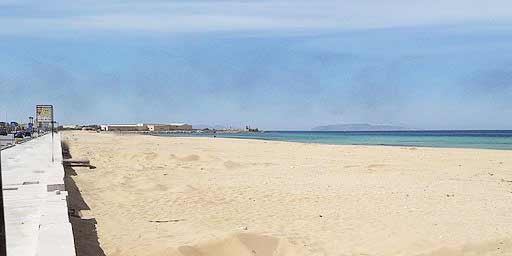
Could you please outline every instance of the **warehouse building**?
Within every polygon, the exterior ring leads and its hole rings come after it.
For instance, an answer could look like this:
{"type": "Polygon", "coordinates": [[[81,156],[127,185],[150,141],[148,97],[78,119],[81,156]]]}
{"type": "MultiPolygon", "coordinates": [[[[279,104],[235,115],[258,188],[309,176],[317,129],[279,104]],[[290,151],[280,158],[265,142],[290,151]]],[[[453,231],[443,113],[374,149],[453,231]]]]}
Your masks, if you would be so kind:
{"type": "Polygon", "coordinates": [[[176,131],[188,131],[192,130],[192,126],[188,124],[182,123],[160,124],[145,124],[142,123],[138,124],[121,124],[105,125],[101,125],[101,130],[106,131],[146,131],[155,132],[176,131]]]}
{"type": "Polygon", "coordinates": [[[149,124],[147,125],[148,129],[148,131],[156,132],[165,131],[177,131],[177,130],[181,131],[185,131],[192,130],[192,126],[188,124],[182,123],[173,123],[171,124],[149,124]]]}
{"type": "Polygon", "coordinates": [[[101,125],[101,130],[108,131],[146,131],[148,130],[147,125],[141,123],[139,124],[117,124],[101,125]]]}

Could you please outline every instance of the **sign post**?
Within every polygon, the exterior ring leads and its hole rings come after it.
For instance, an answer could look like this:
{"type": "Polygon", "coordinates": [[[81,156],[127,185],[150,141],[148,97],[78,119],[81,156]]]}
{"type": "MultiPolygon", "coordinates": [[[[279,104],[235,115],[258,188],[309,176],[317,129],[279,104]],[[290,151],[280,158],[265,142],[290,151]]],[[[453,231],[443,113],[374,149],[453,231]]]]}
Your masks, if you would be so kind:
{"type": "Polygon", "coordinates": [[[47,130],[50,126],[51,128],[51,137],[52,141],[51,146],[52,147],[51,152],[52,164],[54,161],[54,133],[53,135],[54,129],[54,120],[53,105],[36,105],[36,121],[38,124],[38,126],[45,125],[47,130]]]}
{"type": "Polygon", "coordinates": [[[54,122],[52,119],[51,128],[51,140],[52,148],[51,152],[52,158],[52,163],[54,163],[54,122]]]}

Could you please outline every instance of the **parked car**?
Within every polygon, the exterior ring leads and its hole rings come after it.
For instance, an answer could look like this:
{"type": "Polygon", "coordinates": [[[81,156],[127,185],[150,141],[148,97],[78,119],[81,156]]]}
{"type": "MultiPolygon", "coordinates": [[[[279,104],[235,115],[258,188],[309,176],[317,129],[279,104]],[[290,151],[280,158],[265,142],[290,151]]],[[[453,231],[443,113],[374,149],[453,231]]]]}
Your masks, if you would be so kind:
{"type": "Polygon", "coordinates": [[[4,128],[0,128],[0,136],[7,136],[8,134],[6,129],[4,128]]]}

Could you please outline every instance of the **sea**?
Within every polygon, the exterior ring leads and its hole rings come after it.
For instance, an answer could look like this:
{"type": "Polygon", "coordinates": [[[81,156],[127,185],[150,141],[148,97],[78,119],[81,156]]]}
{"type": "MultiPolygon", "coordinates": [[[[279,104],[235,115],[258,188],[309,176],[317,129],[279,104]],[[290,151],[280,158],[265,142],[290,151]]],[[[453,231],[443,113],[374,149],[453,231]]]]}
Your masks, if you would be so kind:
{"type": "MultiPolygon", "coordinates": [[[[245,133],[229,134],[217,133],[216,137],[264,140],[275,141],[280,141],[344,145],[379,145],[392,146],[425,147],[460,148],[493,149],[502,150],[512,150],[512,130],[439,130],[427,131],[423,130],[419,131],[413,131],[268,131],[257,133],[245,133]]],[[[160,136],[208,136],[213,137],[213,134],[205,135],[172,135],[166,134],[160,136]]]]}

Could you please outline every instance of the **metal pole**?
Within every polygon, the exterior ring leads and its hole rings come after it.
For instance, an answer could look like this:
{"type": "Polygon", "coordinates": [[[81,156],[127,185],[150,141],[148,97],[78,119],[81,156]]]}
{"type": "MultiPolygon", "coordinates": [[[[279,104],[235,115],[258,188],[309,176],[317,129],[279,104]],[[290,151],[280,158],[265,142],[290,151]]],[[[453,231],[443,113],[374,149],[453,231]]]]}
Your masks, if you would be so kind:
{"type": "Polygon", "coordinates": [[[52,163],[54,163],[54,122],[52,119],[51,128],[51,141],[52,139],[51,147],[52,147],[51,151],[52,159],[52,163]]]}
{"type": "Polygon", "coordinates": [[[2,173],[1,156],[1,152],[2,150],[0,145],[0,256],[6,256],[6,240],[5,229],[4,208],[3,192],[2,177],[2,173]]]}

